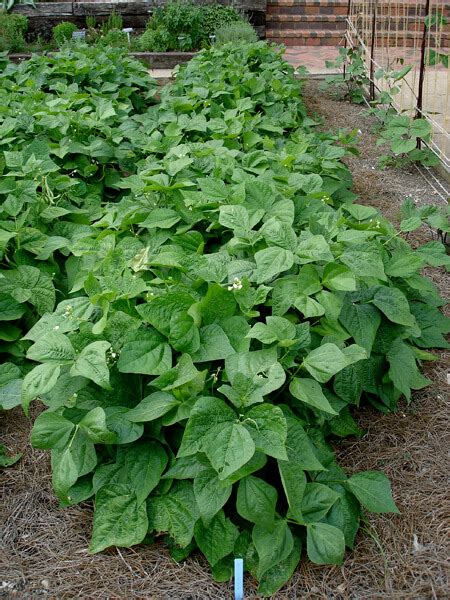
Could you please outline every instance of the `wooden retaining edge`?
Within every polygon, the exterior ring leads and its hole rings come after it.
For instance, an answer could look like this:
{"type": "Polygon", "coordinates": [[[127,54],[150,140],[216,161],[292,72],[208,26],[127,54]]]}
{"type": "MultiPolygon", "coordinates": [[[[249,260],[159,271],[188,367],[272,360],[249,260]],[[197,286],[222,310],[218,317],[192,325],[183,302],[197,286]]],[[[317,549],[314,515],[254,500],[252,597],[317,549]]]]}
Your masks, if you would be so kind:
{"type": "MultiPolygon", "coordinates": [[[[163,6],[169,2],[165,0],[148,0],[144,2],[50,2],[36,3],[34,8],[29,5],[16,4],[11,12],[16,12],[32,18],[39,18],[46,17],[55,18],[60,17],[96,15],[105,16],[110,14],[113,10],[119,13],[123,16],[150,14],[158,7],[163,6]]],[[[266,0],[197,0],[197,3],[203,5],[214,4],[231,5],[238,10],[249,12],[266,12],[266,0]]]]}

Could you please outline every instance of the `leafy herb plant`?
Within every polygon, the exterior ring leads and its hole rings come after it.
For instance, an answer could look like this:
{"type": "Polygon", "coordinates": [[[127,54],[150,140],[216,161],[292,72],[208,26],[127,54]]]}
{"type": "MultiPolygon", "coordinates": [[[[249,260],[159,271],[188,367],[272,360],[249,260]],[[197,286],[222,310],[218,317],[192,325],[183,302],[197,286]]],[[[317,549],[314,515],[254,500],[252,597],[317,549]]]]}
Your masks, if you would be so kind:
{"type": "Polygon", "coordinates": [[[28,29],[28,19],[26,16],[19,14],[12,14],[0,11],[0,51],[17,52],[24,51],[26,44],[25,39],[25,35],[28,29]]]}
{"type": "Polygon", "coordinates": [[[62,21],[52,29],[52,33],[54,41],[59,49],[64,45],[72,40],[72,35],[78,28],[74,23],[67,21],[62,21]]]}
{"type": "Polygon", "coordinates": [[[231,578],[233,557],[240,556],[259,583],[260,594],[272,595],[291,577],[304,551],[316,564],[341,564],[347,547],[352,549],[362,511],[397,512],[385,474],[371,471],[348,476],[337,463],[328,439],[360,434],[350,409],[368,401],[383,411],[395,410],[399,397],[428,384],[417,363],[433,357],[425,348],[446,346],[448,323],[439,310],[442,301],[432,283],[418,273],[423,265],[449,264],[444,247],[437,242],[414,251],[374,208],[354,203],[349,170],[340,159],[348,152],[331,136],[312,130],[293,71],[274,48],[260,43],[212,47],[178,70],[175,83],[161,91],[159,103],[145,69],[115,50],[79,48],[19,65],[8,64],[0,77],[2,149],[1,218],[2,261],[0,306],[3,364],[0,368],[0,403],[5,409],[40,398],[47,408],[34,422],[32,445],[51,450],[54,489],[63,507],[94,497],[95,508],[91,553],[113,546],[130,546],[163,534],[178,561],[198,548],[207,559],[217,581],[231,578]]]}
{"type": "Polygon", "coordinates": [[[236,23],[228,23],[217,28],[215,32],[215,43],[219,44],[248,42],[246,43],[256,42],[258,38],[255,30],[249,22],[238,22],[236,23]]]}

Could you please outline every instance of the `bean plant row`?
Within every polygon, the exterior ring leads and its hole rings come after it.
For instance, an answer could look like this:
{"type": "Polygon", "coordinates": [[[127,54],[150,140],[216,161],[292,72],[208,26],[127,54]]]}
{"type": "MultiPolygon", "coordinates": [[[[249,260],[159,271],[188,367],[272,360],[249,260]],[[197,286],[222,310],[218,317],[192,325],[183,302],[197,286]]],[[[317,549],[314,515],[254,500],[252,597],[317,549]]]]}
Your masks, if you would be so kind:
{"type": "Polygon", "coordinates": [[[298,80],[278,51],[262,42],[206,49],[178,71],[174,84],[159,90],[142,65],[115,49],[77,47],[15,65],[2,59],[0,78],[0,406],[7,410],[19,405],[27,412],[35,399],[46,406],[33,423],[32,445],[51,451],[53,487],[62,507],[92,500],[95,507],[90,551],[96,554],[112,546],[126,547],[163,538],[177,561],[198,550],[205,556],[217,581],[231,578],[234,557],[244,557],[245,567],[258,581],[261,595],[274,594],[292,575],[302,557],[317,564],[341,564],[354,542],[364,511],[398,513],[386,475],[370,470],[348,476],[337,462],[333,447],[341,438],[362,433],[351,415],[355,407],[371,404],[383,412],[394,411],[400,398],[430,383],[420,372],[420,363],[435,357],[426,349],[448,347],[443,335],[450,327],[438,308],[443,303],[433,283],[419,273],[424,266],[449,265],[444,246],[436,239],[414,250],[376,209],[356,202],[351,175],[342,158],[353,150],[351,135],[320,133],[306,113],[298,80]]]}

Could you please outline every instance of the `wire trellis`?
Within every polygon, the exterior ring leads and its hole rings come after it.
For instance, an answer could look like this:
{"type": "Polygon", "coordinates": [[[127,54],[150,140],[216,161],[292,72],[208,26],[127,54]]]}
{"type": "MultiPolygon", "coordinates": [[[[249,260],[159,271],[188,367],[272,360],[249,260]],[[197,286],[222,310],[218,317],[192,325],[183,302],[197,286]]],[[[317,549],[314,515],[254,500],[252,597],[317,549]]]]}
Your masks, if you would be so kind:
{"type": "Polygon", "coordinates": [[[346,41],[348,46],[359,49],[363,52],[371,85],[371,91],[387,89],[389,83],[385,80],[376,78],[377,70],[389,71],[398,70],[407,65],[411,65],[411,70],[403,79],[396,83],[399,87],[399,93],[394,96],[393,105],[398,111],[414,116],[420,116],[429,120],[433,130],[432,138],[428,145],[439,158],[446,170],[450,172],[450,81],[448,65],[448,52],[450,36],[450,0],[349,0],[348,7],[346,41]]]}

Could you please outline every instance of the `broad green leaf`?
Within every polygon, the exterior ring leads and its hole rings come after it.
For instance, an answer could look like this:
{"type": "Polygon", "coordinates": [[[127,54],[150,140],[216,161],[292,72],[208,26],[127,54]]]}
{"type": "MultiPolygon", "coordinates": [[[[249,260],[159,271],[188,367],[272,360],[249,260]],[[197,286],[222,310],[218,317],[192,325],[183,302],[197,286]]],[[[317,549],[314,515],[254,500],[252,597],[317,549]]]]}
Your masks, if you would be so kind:
{"type": "MultiPolygon", "coordinates": [[[[71,437],[69,443],[63,451],[63,452],[67,449],[69,450],[72,456],[78,472],[78,477],[81,477],[93,471],[97,465],[97,456],[93,442],[87,437],[80,428],[77,428],[72,439],[71,437]]],[[[52,461],[54,456],[58,455],[59,451],[57,448],[52,451],[52,461]]]]}
{"type": "Polygon", "coordinates": [[[367,355],[359,353],[355,356],[347,355],[334,344],[330,343],[325,343],[309,353],[302,363],[304,367],[315,379],[321,383],[326,383],[334,375],[350,364],[363,358],[367,355]]]}
{"type": "Polygon", "coordinates": [[[27,353],[27,358],[44,363],[50,363],[64,365],[71,364],[75,359],[75,351],[69,339],[64,335],[56,331],[52,331],[43,336],[30,347],[27,353]]]}
{"type": "Polygon", "coordinates": [[[307,318],[317,317],[323,315],[325,311],[324,307],[318,302],[314,299],[310,297],[302,295],[295,297],[294,306],[307,318]]]}
{"type": "Polygon", "coordinates": [[[277,460],[281,481],[289,508],[290,515],[299,522],[303,522],[302,509],[302,501],[306,486],[307,481],[306,476],[301,466],[294,462],[277,460]]]}
{"type": "Polygon", "coordinates": [[[66,446],[63,450],[52,450],[52,482],[55,493],[62,500],[67,500],[67,492],[75,483],[80,475],[80,469],[71,450],[70,446],[66,446]]]}
{"type": "Polygon", "coordinates": [[[171,394],[159,391],[153,393],[146,397],[134,408],[127,412],[126,417],[130,422],[143,422],[152,421],[164,415],[175,407],[179,405],[179,401],[171,394]]]}
{"type": "Polygon", "coordinates": [[[129,547],[142,542],[147,533],[148,523],[145,504],[139,504],[135,493],[132,487],[124,484],[111,484],[101,488],[96,495],[92,539],[89,549],[90,553],[97,553],[111,546],[129,547]]]}
{"type": "Polygon", "coordinates": [[[21,378],[21,373],[20,368],[16,365],[12,363],[8,362],[3,362],[0,366],[0,387],[5,385],[12,381],[21,378]]]}
{"type": "Polygon", "coordinates": [[[333,504],[326,517],[326,522],[337,527],[344,533],[346,547],[353,549],[355,537],[359,527],[360,521],[360,508],[359,503],[351,493],[345,490],[338,484],[330,484],[330,487],[334,487],[339,494],[338,500],[333,504]]]}
{"type": "MultiPolygon", "coordinates": [[[[302,266],[299,272],[297,279],[297,291],[301,294],[307,296],[319,292],[322,288],[320,281],[318,270],[311,264],[307,264],[302,266]]],[[[285,282],[287,279],[285,277],[285,282]]]]}
{"type": "Polygon", "coordinates": [[[356,344],[351,344],[351,345],[344,347],[342,351],[347,360],[349,365],[359,362],[359,361],[367,359],[367,353],[364,348],[356,344]]]}
{"type": "Polygon", "coordinates": [[[189,420],[186,426],[181,446],[177,456],[188,456],[199,451],[205,452],[221,480],[225,479],[251,459],[255,451],[255,443],[246,428],[238,421],[236,413],[232,410],[222,401],[216,398],[206,397],[199,399],[192,410],[189,420]]]}
{"type": "Polygon", "coordinates": [[[311,471],[320,471],[325,469],[317,457],[317,452],[310,438],[303,427],[301,421],[286,411],[285,413],[287,425],[287,432],[286,447],[288,459],[290,463],[298,465],[302,470],[311,471]]]}
{"type": "Polygon", "coordinates": [[[139,504],[143,503],[151,492],[158,484],[168,461],[167,455],[160,443],[153,441],[144,441],[140,440],[132,444],[121,446],[117,452],[117,464],[121,466],[121,470],[119,474],[119,481],[125,483],[130,483],[136,495],[139,504]]]}
{"type": "Polygon", "coordinates": [[[266,324],[259,322],[254,325],[247,334],[246,337],[257,339],[265,344],[271,344],[276,341],[280,342],[280,345],[285,347],[295,343],[294,339],[296,335],[296,329],[295,325],[285,318],[276,316],[268,316],[266,319],[266,324]]]}
{"type": "Polygon", "coordinates": [[[256,452],[251,459],[236,471],[230,475],[224,480],[222,481],[222,485],[232,484],[255,472],[259,471],[261,469],[266,465],[267,461],[266,455],[260,452],[256,452]]]}
{"type": "Polygon", "coordinates": [[[414,326],[416,322],[413,315],[411,314],[409,305],[406,296],[397,288],[393,288],[384,286],[380,286],[374,296],[372,301],[383,313],[390,321],[409,327],[414,326]]]}
{"type": "Polygon", "coordinates": [[[133,334],[133,340],[127,341],[121,351],[117,365],[118,370],[123,373],[139,373],[149,375],[160,375],[164,373],[172,367],[172,353],[169,344],[163,342],[163,338],[155,332],[151,332],[145,333],[140,331],[133,334]]]}
{"type": "Polygon", "coordinates": [[[333,254],[332,254],[328,243],[322,235],[312,235],[312,236],[299,242],[297,247],[296,254],[301,264],[304,264],[312,262],[330,262],[334,260],[333,254]]]}
{"type": "Polygon", "coordinates": [[[104,120],[116,115],[116,111],[114,109],[112,101],[105,98],[99,98],[95,100],[96,112],[99,120],[104,120]]]}
{"type": "Polygon", "coordinates": [[[425,261],[418,253],[414,253],[410,251],[399,251],[393,254],[385,268],[386,274],[392,277],[396,277],[407,278],[413,275],[424,265],[425,261]]]}
{"type": "Polygon", "coordinates": [[[279,247],[270,247],[255,253],[255,259],[257,267],[256,272],[257,283],[263,283],[270,280],[277,275],[284,271],[288,270],[292,267],[294,260],[293,252],[279,247]]]}
{"type": "Polygon", "coordinates": [[[88,412],[79,423],[80,428],[91,440],[94,444],[113,444],[117,439],[116,434],[107,428],[105,411],[101,407],[97,407],[88,412]]]}
{"type": "Polygon", "coordinates": [[[276,520],[274,525],[270,529],[256,523],[253,529],[252,539],[258,554],[259,561],[257,569],[257,576],[259,580],[264,573],[288,557],[292,551],[294,543],[294,539],[286,521],[282,520],[276,520]]]}
{"type": "Polygon", "coordinates": [[[321,385],[315,380],[308,378],[293,378],[290,383],[289,390],[292,395],[299,400],[312,407],[318,409],[327,413],[336,415],[337,413],[331,406],[322,391],[321,385]]]}
{"type": "Polygon", "coordinates": [[[339,497],[339,494],[325,484],[312,482],[314,483],[307,483],[302,501],[301,512],[305,523],[309,523],[321,521],[339,497]]]}
{"type": "Polygon", "coordinates": [[[223,385],[218,388],[218,391],[225,395],[238,409],[249,406],[256,403],[260,403],[264,401],[261,389],[263,386],[263,382],[255,381],[251,378],[240,373],[236,373],[234,377],[232,386],[227,385],[223,385]]]}
{"type": "Polygon", "coordinates": [[[306,194],[312,194],[316,192],[320,192],[322,188],[323,182],[322,178],[317,174],[312,174],[290,173],[288,180],[289,185],[295,187],[296,190],[302,190],[306,194]]]}
{"type": "Polygon", "coordinates": [[[26,306],[14,299],[11,295],[4,293],[0,293],[0,321],[8,321],[20,319],[26,310],[26,306]]]}
{"type": "Polygon", "coordinates": [[[235,351],[223,329],[216,323],[200,328],[200,340],[198,350],[191,355],[193,362],[204,362],[216,360],[222,360],[235,353],[235,351]]]}
{"type": "Polygon", "coordinates": [[[45,364],[39,365],[27,373],[23,381],[22,390],[22,405],[26,414],[28,414],[29,405],[32,400],[39,396],[47,393],[55,386],[59,376],[61,368],[59,365],[50,363],[43,363],[45,364]]]}
{"type": "Polygon", "coordinates": [[[340,257],[340,261],[352,270],[360,278],[373,277],[385,281],[386,277],[384,270],[384,265],[379,252],[375,248],[364,246],[362,247],[346,249],[340,257]]]}
{"type": "Polygon", "coordinates": [[[26,334],[24,338],[35,342],[40,340],[42,336],[47,334],[50,331],[57,331],[61,334],[77,330],[82,322],[87,322],[95,309],[89,298],[81,296],[76,298],[65,300],[60,302],[53,313],[45,313],[41,318],[26,334]]]}
{"type": "Polygon", "coordinates": [[[387,512],[400,513],[393,500],[391,492],[391,488],[389,480],[384,473],[371,471],[361,473],[357,473],[348,479],[347,484],[350,490],[367,510],[378,513],[387,513],[387,512]]]}
{"type": "Polygon", "coordinates": [[[345,204],[343,208],[344,208],[346,212],[350,213],[356,220],[361,221],[368,219],[377,215],[378,213],[377,209],[373,207],[357,204],[345,204]]]}
{"type": "Polygon", "coordinates": [[[127,418],[129,410],[128,408],[121,406],[105,407],[106,423],[108,430],[112,431],[117,435],[115,444],[128,444],[135,441],[141,437],[144,431],[144,426],[140,423],[136,423],[132,422],[127,418]]]}
{"type": "Polygon", "coordinates": [[[157,228],[162,229],[169,229],[179,221],[180,221],[180,216],[175,210],[167,208],[156,208],[151,211],[149,215],[140,225],[149,229],[157,228]]]}
{"type": "Polygon", "coordinates": [[[5,271],[4,274],[5,279],[2,283],[2,292],[10,294],[18,303],[28,302],[35,306],[37,311],[40,315],[53,310],[55,299],[55,289],[51,278],[48,274],[41,271],[36,267],[25,265],[21,265],[15,270],[5,271]]]}
{"type": "MultiPolygon", "coordinates": [[[[437,267],[443,265],[448,269],[450,265],[450,258],[447,254],[445,245],[437,241],[432,241],[423,245],[418,248],[413,256],[417,256],[428,264],[437,267]]],[[[401,275],[404,277],[406,275],[401,275]]],[[[1,316],[1,309],[0,314],[1,316]]]]}
{"type": "Polygon", "coordinates": [[[237,304],[232,293],[225,288],[215,283],[209,283],[207,292],[200,305],[200,310],[202,317],[202,322],[204,326],[215,322],[219,322],[226,318],[231,317],[235,314],[237,304]]]}
{"type": "Polygon", "coordinates": [[[8,456],[6,447],[2,444],[0,444],[0,467],[8,467],[13,465],[18,462],[23,455],[22,453],[17,453],[13,455],[9,455],[8,456]]]}
{"type": "Polygon", "coordinates": [[[251,408],[245,415],[245,419],[243,423],[249,432],[257,450],[275,458],[283,460],[287,459],[286,449],[287,423],[282,411],[279,407],[264,403],[251,408]]]}
{"type": "Polygon", "coordinates": [[[199,458],[199,454],[194,456],[190,456],[178,458],[175,461],[162,477],[162,479],[193,479],[202,471],[209,468],[209,465],[206,459],[202,461],[199,458]]]}
{"type": "Polygon", "coordinates": [[[181,481],[175,483],[167,494],[150,497],[147,503],[147,507],[149,522],[149,531],[155,530],[161,533],[167,533],[174,539],[177,544],[183,548],[189,545],[193,538],[195,525],[199,518],[199,514],[192,486],[192,484],[185,481],[181,481]]]}
{"type": "Polygon", "coordinates": [[[363,388],[364,373],[365,371],[364,367],[365,363],[361,361],[347,367],[338,373],[333,380],[333,389],[336,394],[346,402],[358,405],[359,403],[363,388]]]}
{"type": "Polygon", "coordinates": [[[0,387],[0,410],[8,410],[20,405],[22,401],[22,391],[23,379],[14,379],[9,381],[0,387]]]}
{"type": "Polygon", "coordinates": [[[403,232],[409,232],[413,231],[417,229],[422,226],[422,221],[420,217],[415,215],[402,220],[400,224],[400,230],[403,232]]]}
{"type": "Polygon", "coordinates": [[[268,245],[278,246],[292,252],[295,252],[297,245],[297,236],[293,228],[289,224],[281,222],[277,218],[272,218],[265,222],[259,231],[263,236],[268,245]]]}
{"type": "Polygon", "coordinates": [[[169,341],[171,345],[175,350],[192,354],[199,350],[200,346],[200,337],[199,330],[192,316],[187,313],[181,312],[176,312],[172,317],[170,323],[169,341]]]}
{"type": "Polygon", "coordinates": [[[219,582],[228,582],[232,578],[234,570],[234,560],[231,554],[218,561],[215,565],[211,567],[211,573],[214,581],[219,582]]]}
{"type": "Polygon", "coordinates": [[[339,316],[339,320],[351,335],[357,344],[362,347],[370,354],[379,327],[381,322],[381,317],[379,312],[372,304],[361,304],[351,302],[350,297],[346,296],[341,312],[339,316]]]}
{"type": "Polygon", "coordinates": [[[222,180],[212,177],[207,177],[203,178],[199,178],[198,183],[202,191],[208,196],[210,200],[216,201],[220,201],[225,200],[228,196],[229,192],[226,185],[222,180]]]}
{"type": "Polygon", "coordinates": [[[416,148],[417,141],[415,138],[405,139],[401,138],[403,137],[398,137],[391,142],[391,148],[393,153],[397,155],[399,154],[406,153],[406,154],[410,152],[416,148]]]}
{"type": "Polygon", "coordinates": [[[345,549],[345,540],[343,532],[336,527],[325,523],[310,523],[307,527],[307,550],[308,558],[313,562],[320,565],[329,564],[336,564],[338,565],[342,563],[345,549]]]}
{"type": "Polygon", "coordinates": [[[21,337],[21,329],[9,323],[2,323],[0,326],[0,341],[13,342],[17,340],[21,337]]]}
{"type": "Polygon", "coordinates": [[[190,307],[195,301],[188,293],[174,292],[168,292],[154,297],[151,301],[137,307],[137,310],[144,321],[152,325],[156,329],[166,336],[170,335],[170,324],[174,314],[187,312],[190,307]]]}
{"type": "Polygon", "coordinates": [[[182,457],[195,454],[203,449],[209,442],[209,438],[214,440],[217,431],[222,429],[230,423],[235,423],[237,414],[222,401],[211,397],[202,397],[196,403],[192,411],[188,422],[185,429],[181,445],[177,456],[182,457]]]}
{"type": "Polygon", "coordinates": [[[236,205],[222,205],[219,210],[219,223],[224,227],[230,229],[244,232],[250,229],[250,223],[248,211],[244,206],[236,205]]]}
{"type": "Polygon", "coordinates": [[[89,475],[82,477],[78,478],[74,485],[71,486],[67,492],[67,498],[61,499],[60,502],[60,507],[63,508],[74,505],[84,502],[93,496],[94,492],[92,484],[92,479],[89,475]]]}
{"type": "Polygon", "coordinates": [[[275,511],[278,495],[276,489],[261,479],[254,476],[250,475],[240,480],[238,488],[236,503],[236,508],[239,515],[250,522],[261,525],[269,529],[273,526],[275,517],[275,511]]]}
{"type": "Polygon", "coordinates": [[[219,479],[223,480],[236,471],[249,460],[251,459],[255,451],[255,443],[247,429],[241,423],[228,423],[222,430],[217,431],[215,440],[210,439],[207,445],[204,449],[212,465],[219,475],[219,479]]]}
{"type": "Polygon", "coordinates": [[[300,561],[301,555],[301,541],[295,536],[292,550],[287,557],[265,572],[260,578],[258,592],[259,593],[265,596],[272,596],[286,583],[287,583],[294,573],[300,561]]]}
{"type": "Polygon", "coordinates": [[[111,389],[109,381],[109,371],[106,360],[106,352],[110,347],[110,343],[106,341],[97,341],[90,344],[81,351],[70,371],[72,376],[82,376],[88,378],[101,387],[105,389],[111,389]]]}
{"type": "Polygon", "coordinates": [[[324,269],[322,281],[327,288],[338,291],[354,291],[356,288],[356,283],[354,273],[347,267],[334,263],[328,263],[324,269]]]}
{"type": "Polygon", "coordinates": [[[234,546],[239,534],[238,528],[227,518],[222,510],[212,519],[209,525],[205,525],[200,519],[195,526],[195,540],[211,566],[216,565],[218,561],[233,552],[234,546]]]}
{"type": "Polygon", "coordinates": [[[58,448],[63,448],[69,440],[75,426],[71,421],[56,413],[47,411],[39,414],[34,423],[31,435],[31,442],[34,447],[43,449],[58,448]]]}
{"type": "Polygon", "coordinates": [[[225,504],[228,500],[232,491],[232,486],[218,479],[217,473],[212,468],[205,468],[194,477],[193,488],[201,519],[206,527],[208,527],[212,519],[225,504]]]}
{"type": "Polygon", "coordinates": [[[251,379],[257,386],[261,394],[265,395],[280,388],[283,384],[286,378],[285,372],[278,360],[278,356],[276,348],[252,352],[238,353],[228,356],[225,362],[225,369],[228,377],[232,384],[238,374],[243,375],[251,379]]]}
{"type": "Polygon", "coordinates": [[[417,366],[413,349],[399,338],[396,338],[392,344],[386,356],[390,366],[388,376],[396,388],[405,396],[408,401],[411,399],[411,389],[421,389],[431,382],[421,375],[417,366]]]}
{"type": "MultiPolygon", "coordinates": [[[[183,354],[179,358],[176,366],[169,370],[152,381],[152,386],[164,390],[162,391],[180,390],[190,386],[199,388],[198,392],[204,388],[204,377],[206,372],[201,372],[197,370],[192,361],[191,357],[187,354],[183,354]],[[198,382],[198,386],[195,386],[196,382],[198,382]]],[[[190,389],[191,393],[194,393],[194,389],[190,389]]]]}

